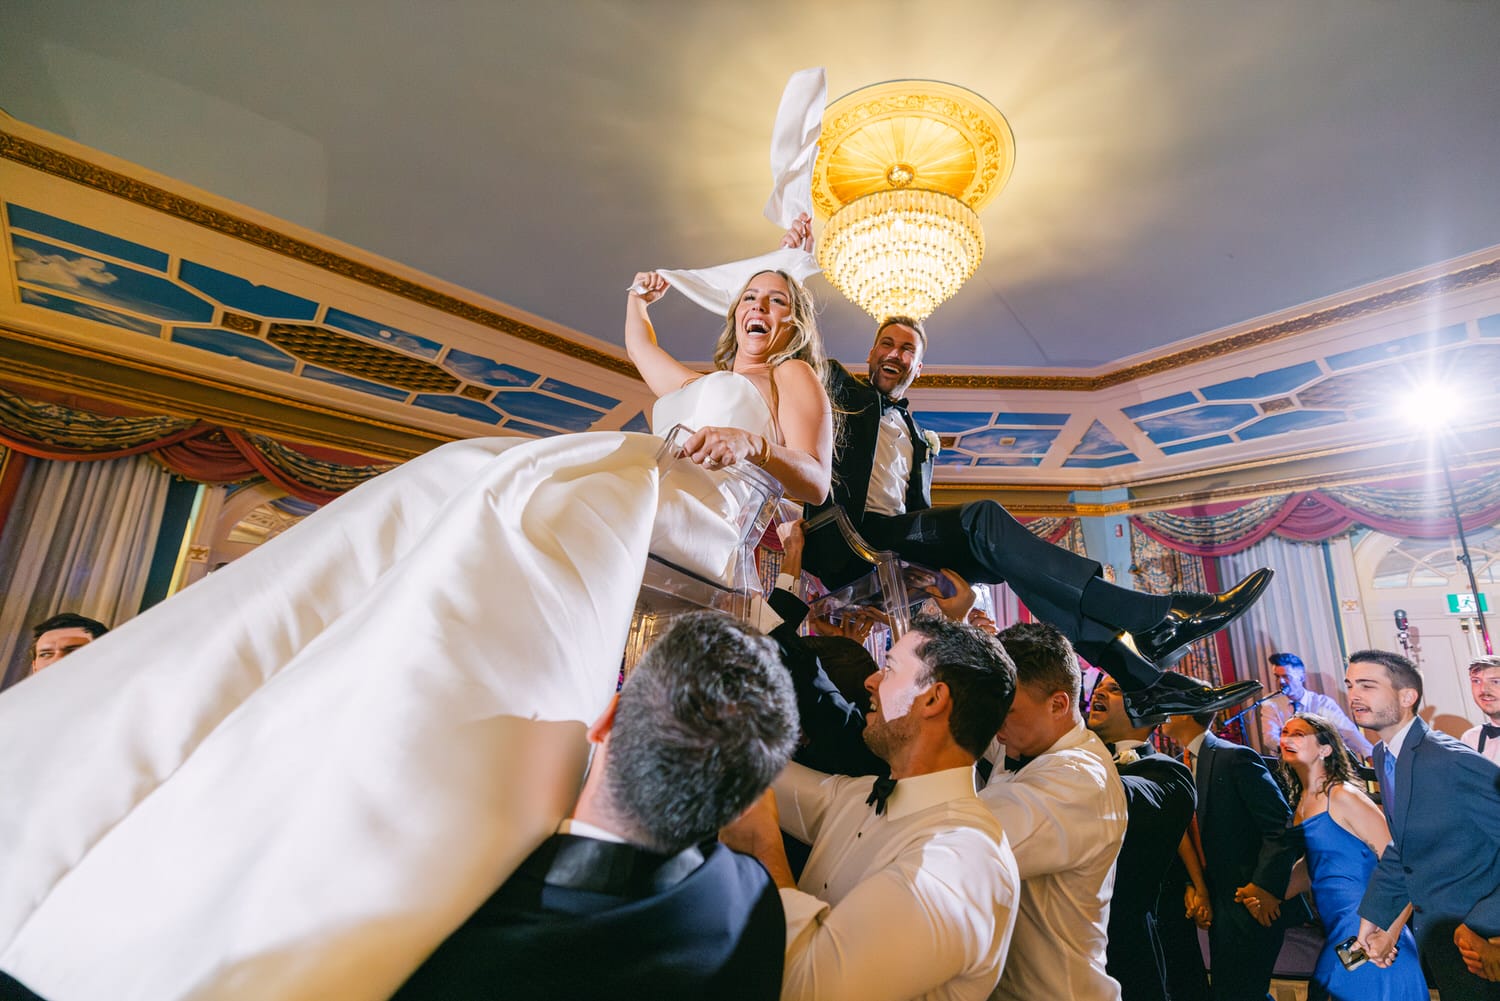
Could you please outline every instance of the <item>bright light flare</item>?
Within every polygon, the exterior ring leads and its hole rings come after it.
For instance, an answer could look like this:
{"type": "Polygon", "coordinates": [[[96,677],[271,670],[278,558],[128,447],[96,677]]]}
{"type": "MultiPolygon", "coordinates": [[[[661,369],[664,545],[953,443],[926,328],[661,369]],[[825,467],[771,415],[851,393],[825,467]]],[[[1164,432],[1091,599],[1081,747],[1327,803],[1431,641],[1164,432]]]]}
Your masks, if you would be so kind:
{"type": "Polygon", "coordinates": [[[1426,381],[1411,386],[1397,406],[1403,420],[1430,433],[1446,430],[1458,419],[1466,396],[1457,385],[1426,381]]]}

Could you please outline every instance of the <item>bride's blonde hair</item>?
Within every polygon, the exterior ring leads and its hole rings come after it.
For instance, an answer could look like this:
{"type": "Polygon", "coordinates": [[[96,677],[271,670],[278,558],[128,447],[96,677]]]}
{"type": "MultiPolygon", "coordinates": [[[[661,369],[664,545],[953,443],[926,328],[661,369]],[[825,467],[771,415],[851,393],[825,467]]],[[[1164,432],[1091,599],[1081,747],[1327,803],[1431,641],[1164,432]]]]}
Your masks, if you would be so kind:
{"type": "Polygon", "coordinates": [[[827,362],[823,343],[816,324],[815,306],[811,295],[803,284],[785,271],[769,269],[751,276],[732,301],[726,315],[725,326],[716,343],[713,354],[714,367],[718,370],[731,369],[738,349],[736,322],[736,312],[745,289],[761,274],[777,274],[785,280],[791,298],[793,335],[784,348],[768,359],[768,366],[773,369],[784,361],[795,358],[806,362],[815,372],[820,382],[827,382],[827,362]]]}

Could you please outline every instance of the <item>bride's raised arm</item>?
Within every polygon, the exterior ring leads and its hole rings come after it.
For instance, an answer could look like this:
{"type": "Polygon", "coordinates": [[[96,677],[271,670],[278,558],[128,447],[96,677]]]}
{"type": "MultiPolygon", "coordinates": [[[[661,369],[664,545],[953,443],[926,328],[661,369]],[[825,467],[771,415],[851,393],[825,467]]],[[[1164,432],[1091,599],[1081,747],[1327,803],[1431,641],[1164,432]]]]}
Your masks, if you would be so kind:
{"type": "Polygon", "coordinates": [[[679,362],[658,344],[654,329],[648,315],[648,306],[662,297],[669,288],[668,282],[659,274],[653,271],[636,274],[632,283],[627,304],[625,323],[625,344],[628,356],[652,392],[659,398],[680,388],[687,382],[700,374],[679,362]]]}

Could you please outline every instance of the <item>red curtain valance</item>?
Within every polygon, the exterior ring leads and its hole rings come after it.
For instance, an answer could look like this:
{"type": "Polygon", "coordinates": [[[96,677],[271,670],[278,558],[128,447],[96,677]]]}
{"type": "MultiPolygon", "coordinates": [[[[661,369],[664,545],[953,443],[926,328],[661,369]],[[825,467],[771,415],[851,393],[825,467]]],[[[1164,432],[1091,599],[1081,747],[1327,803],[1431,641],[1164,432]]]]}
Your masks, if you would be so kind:
{"type": "Polygon", "coordinates": [[[34,401],[0,390],[0,443],[28,456],[62,461],[91,461],[146,453],[182,478],[205,483],[235,483],[261,476],[301,500],[323,504],[393,466],[351,453],[301,444],[293,447],[265,436],[185,418],[105,416],[57,404],[34,401]]]}
{"type": "MultiPolygon", "coordinates": [[[[1448,496],[1440,475],[1258,498],[1250,501],[1198,506],[1132,516],[1132,525],[1151,538],[1174,549],[1203,556],[1222,556],[1243,551],[1272,534],[1295,541],[1313,542],[1333,537],[1358,524],[1396,537],[1436,539],[1454,535],[1455,527],[1448,496]]],[[[1455,491],[1466,528],[1476,529],[1500,522],[1500,469],[1454,474],[1455,491]]]]}

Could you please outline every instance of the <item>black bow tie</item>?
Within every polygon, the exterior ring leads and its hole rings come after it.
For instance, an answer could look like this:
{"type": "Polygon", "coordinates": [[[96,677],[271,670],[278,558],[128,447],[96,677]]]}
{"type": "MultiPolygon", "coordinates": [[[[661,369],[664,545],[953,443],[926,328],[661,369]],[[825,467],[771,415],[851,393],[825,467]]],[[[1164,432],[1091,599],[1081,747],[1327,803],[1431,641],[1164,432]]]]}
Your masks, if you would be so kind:
{"type": "Polygon", "coordinates": [[[1488,740],[1495,740],[1500,741],[1500,725],[1489,724],[1487,723],[1481,725],[1480,733],[1477,744],[1477,749],[1482,752],[1485,748],[1488,740]]]}
{"type": "Polygon", "coordinates": [[[908,411],[909,404],[907,399],[892,400],[882,394],[880,397],[880,408],[882,414],[892,408],[898,409],[904,412],[908,411]]]}
{"type": "Polygon", "coordinates": [[[1035,759],[1034,756],[1027,756],[1023,755],[1015,757],[1006,756],[1004,763],[1005,770],[1011,772],[1018,772],[1035,759]]]}
{"type": "Polygon", "coordinates": [[[876,816],[882,815],[886,810],[887,802],[897,783],[896,779],[888,777],[876,778],[871,792],[867,800],[867,805],[874,804],[876,816]]]}

